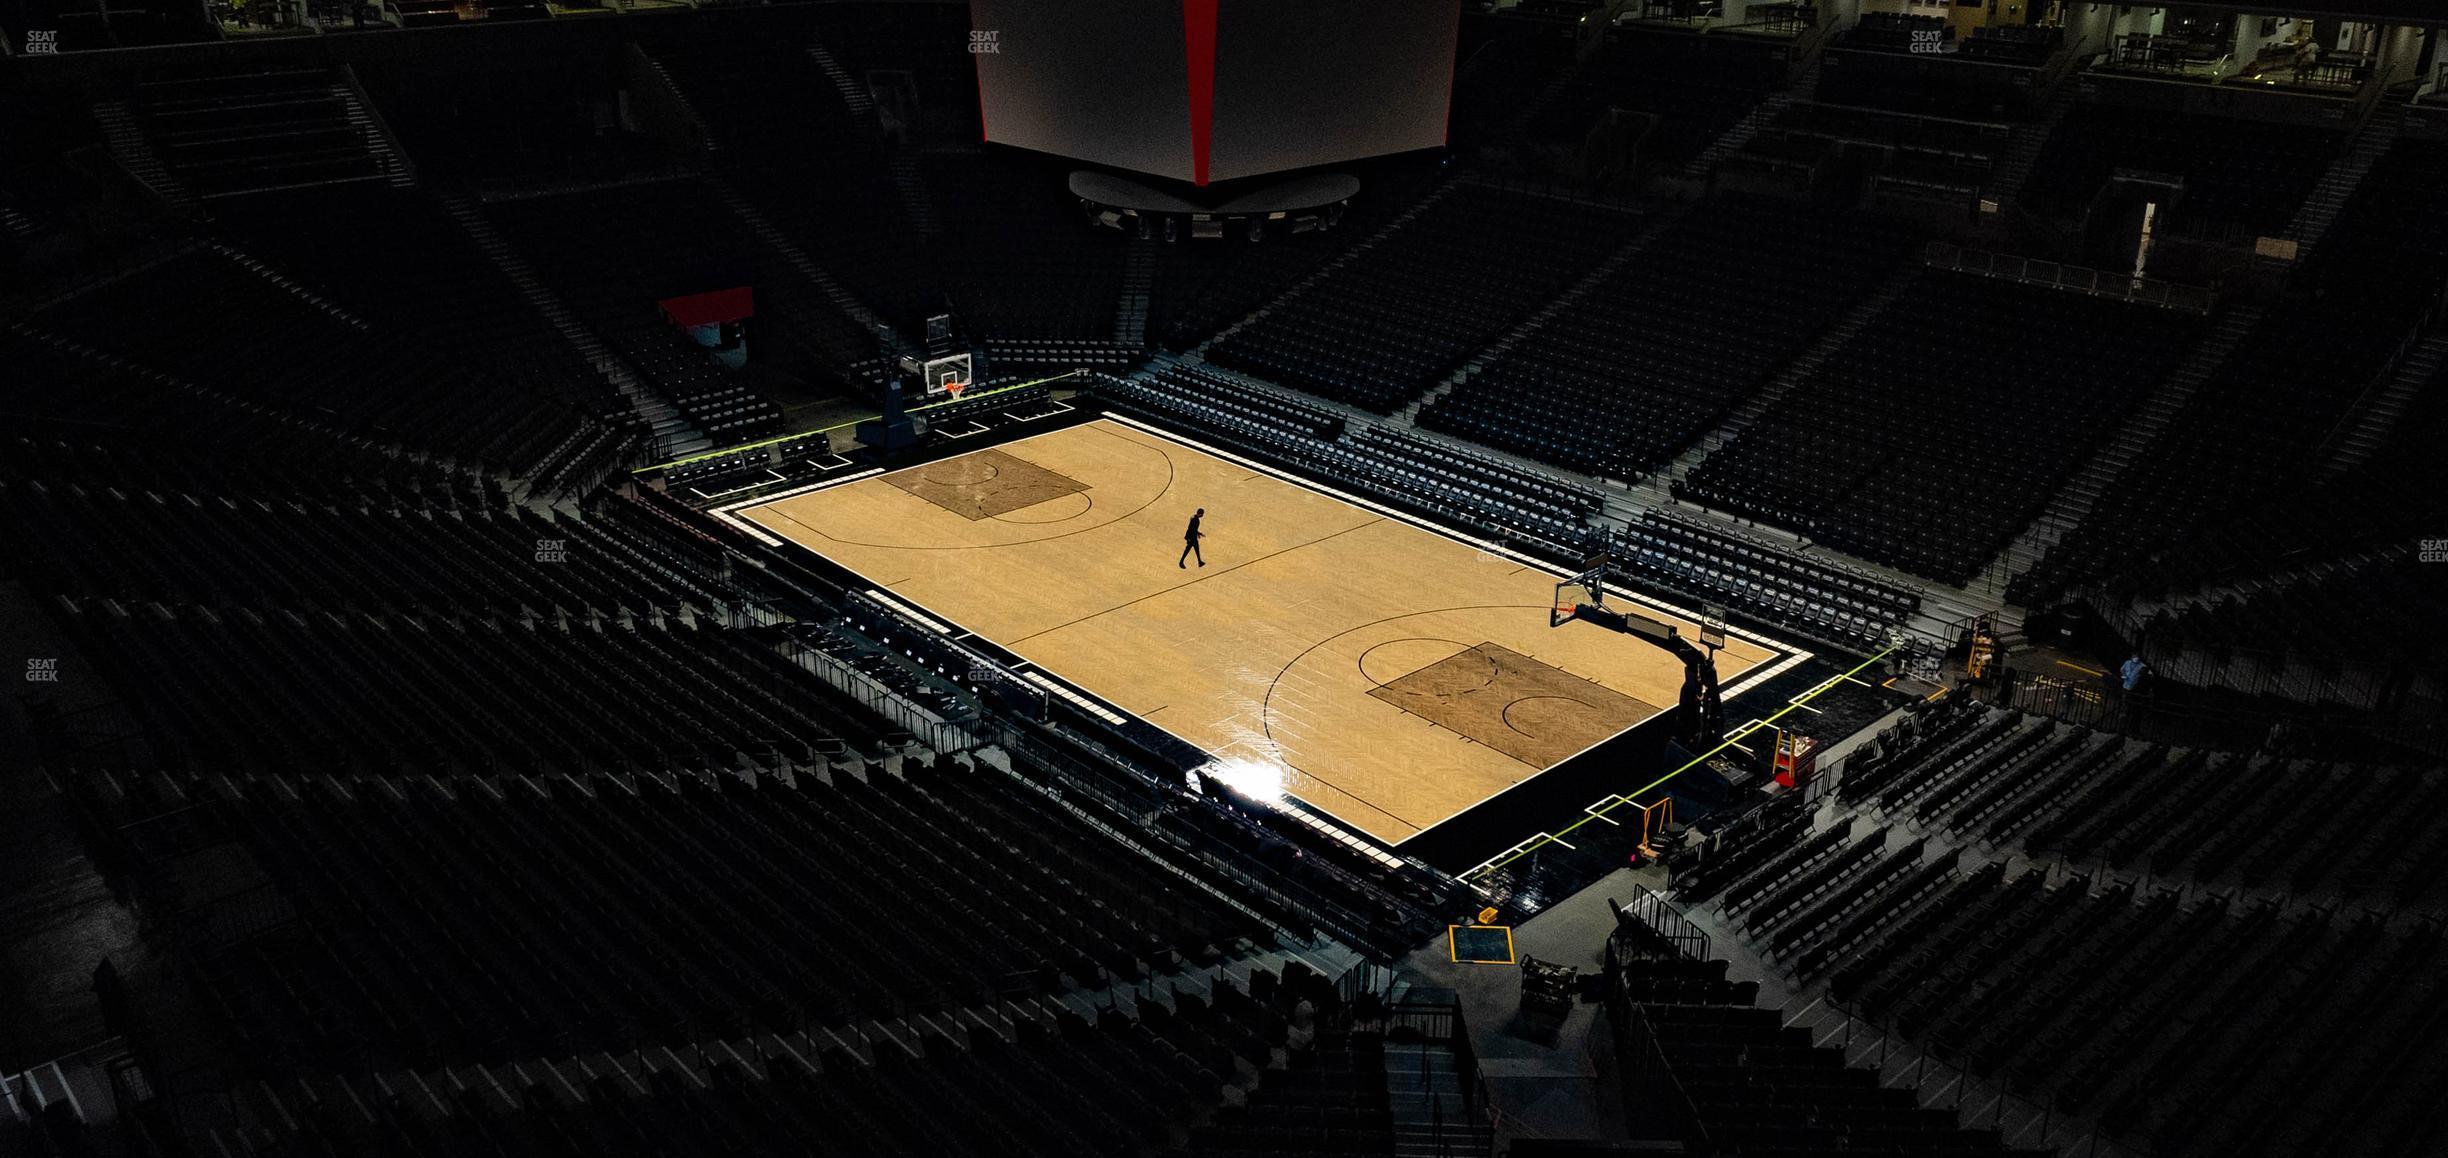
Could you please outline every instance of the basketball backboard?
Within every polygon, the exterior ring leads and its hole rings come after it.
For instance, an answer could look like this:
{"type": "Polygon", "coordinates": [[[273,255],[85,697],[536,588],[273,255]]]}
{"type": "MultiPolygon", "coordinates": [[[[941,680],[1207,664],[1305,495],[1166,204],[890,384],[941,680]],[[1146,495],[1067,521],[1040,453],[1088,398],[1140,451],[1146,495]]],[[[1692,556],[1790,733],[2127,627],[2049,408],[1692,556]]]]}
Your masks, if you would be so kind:
{"type": "Polygon", "coordinates": [[[924,365],[926,395],[931,397],[948,394],[956,396],[968,386],[971,380],[971,356],[965,352],[929,360],[924,365]]]}
{"type": "Polygon", "coordinates": [[[1559,627],[1573,619],[1579,606],[1603,606],[1603,593],[1594,574],[1584,574],[1557,584],[1551,610],[1550,627],[1559,627]]]}

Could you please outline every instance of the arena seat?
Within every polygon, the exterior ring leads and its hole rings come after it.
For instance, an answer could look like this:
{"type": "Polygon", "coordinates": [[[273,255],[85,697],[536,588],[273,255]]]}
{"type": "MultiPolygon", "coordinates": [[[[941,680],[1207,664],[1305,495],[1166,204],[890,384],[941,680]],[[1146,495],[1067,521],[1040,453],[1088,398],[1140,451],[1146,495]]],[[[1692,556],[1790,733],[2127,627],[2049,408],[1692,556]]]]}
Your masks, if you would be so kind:
{"type": "Polygon", "coordinates": [[[1840,563],[1817,560],[1767,539],[1666,510],[1652,510],[1620,531],[1615,543],[1617,565],[1642,584],[1689,597],[1722,603],[1740,616],[1780,629],[1797,631],[1865,652],[1884,643],[1893,629],[1910,621],[1920,602],[1918,595],[1840,563]]]}
{"type": "Polygon", "coordinates": [[[425,178],[463,182],[605,180],[674,168],[683,153],[672,145],[602,115],[621,101],[621,77],[605,55],[585,52],[515,53],[473,52],[410,60],[376,57],[353,67],[385,122],[425,178]]]}
{"type": "Polygon", "coordinates": [[[798,372],[818,391],[835,391],[850,366],[871,348],[857,325],[768,246],[756,241],[709,187],[695,179],[639,182],[489,203],[483,212],[528,261],[549,272],[556,290],[714,446],[734,445],[774,432],[783,417],[777,404],[687,340],[658,312],[657,302],[669,297],[748,285],[755,291],[755,316],[747,322],[749,358],[798,372]]]}
{"type": "Polygon", "coordinates": [[[1631,236],[1639,219],[1615,208],[1460,182],[1396,230],[1218,342],[1207,353],[1215,363],[1383,414],[1401,406],[1552,293],[1631,236]]]}
{"type": "Polygon", "coordinates": [[[2311,467],[2328,436],[2419,325],[2426,294],[2436,294],[2448,270],[2448,145],[2403,137],[2378,161],[2333,224],[2296,292],[2243,341],[2167,426],[2118,485],[2112,501],[2099,503],[2038,564],[2016,579],[2008,594],[2027,605],[2043,603],[2177,540],[2181,533],[2253,499],[2281,490],[2311,467]],[[2320,343],[2300,340],[2305,331],[2328,335],[2320,343]]]}
{"type": "Polygon", "coordinates": [[[1356,166],[1363,190],[1344,207],[1332,228],[1299,233],[1275,231],[1253,244],[1233,235],[1211,242],[1195,239],[1158,246],[1148,325],[1160,346],[1177,352],[1191,348],[1275,298],[1324,263],[1369,238],[1419,197],[1431,177],[1426,164],[1398,158],[1356,166]]]}
{"type": "Polygon", "coordinates": [[[812,1028],[1048,991],[1060,972],[1087,986],[1136,977],[1167,949],[1210,962],[1237,937],[1265,931],[1176,879],[1133,866],[1131,853],[998,783],[1002,772],[936,773],[909,780],[875,770],[716,789],[693,776],[560,782],[543,797],[535,780],[498,790],[420,779],[352,795],[337,779],[297,790],[201,788],[218,816],[184,834],[261,873],[295,921],[201,964],[213,999],[263,1067],[427,1067],[614,1048],[634,1035],[668,1043],[786,1028],[812,1028]],[[446,881],[447,904],[400,887],[397,881],[446,881]]]}
{"type": "Polygon", "coordinates": [[[175,70],[150,75],[137,84],[131,109],[163,164],[180,183],[200,197],[208,199],[273,189],[389,182],[392,175],[384,142],[363,123],[361,107],[342,75],[330,69],[271,67],[243,70],[223,68],[175,70]]]}
{"type": "Polygon", "coordinates": [[[530,378],[514,365],[496,370],[477,358],[464,361],[437,354],[410,329],[376,326],[245,252],[220,245],[177,250],[114,281],[56,302],[26,323],[29,336],[48,335],[249,404],[333,424],[356,435],[423,451],[465,456],[498,470],[528,472],[546,465],[586,439],[587,420],[554,392],[557,383],[530,378]],[[156,308],[161,301],[210,301],[227,313],[203,314],[156,308]]]}
{"type": "Polygon", "coordinates": [[[2190,224],[2234,228],[2252,235],[2279,236],[2342,144],[2339,134],[2327,128],[2091,102],[2076,104],[2055,128],[2034,165],[2025,199],[2051,213],[2078,218],[2118,169],[2173,175],[2184,179],[2184,194],[2168,211],[2168,227],[2190,224]]]}
{"type": "Polygon", "coordinates": [[[1485,454],[1380,425],[1346,424],[1340,415],[1275,395],[1184,363],[1160,364],[1139,378],[1106,380],[1105,390],[1117,401],[1274,460],[1331,486],[1357,489],[1452,524],[1476,529],[1556,558],[1578,560],[1595,534],[1588,521],[1603,506],[1603,494],[1586,484],[1560,478],[1485,454]]]}
{"type": "MultiPolygon", "coordinates": [[[[817,64],[815,39],[803,34],[744,33],[716,28],[674,34],[651,42],[648,51],[669,73],[717,145],[711,161],[782,235],[888,323],[915,334],[943,304],[932,260],[910,220],[892,178],[892,157],[872,114],[855,112],[817,64]]],[[[846,345],[850,362],[869,355],[863,333],[846,345]]]]}
{"type": "Polygon", "coordinates": [[[606,21],[575,5],[404,0],[387,20],[454,33],[214,28],[211,13],[66,12],[65,60],[9,60],[0,103],[0,600],[27,664],[0,840],[21,883],[1,938],[0,1144],[9,1155],[870,1155],[1173,1158],[1522,1153],[1574,1131],[1752,1158],[2040,1158],[2039,1147],[2190,1158],[2268,1153],[2393,1158],[2435,1150],[2448,996],[2448,775],[2419,759],[2448,627],[2437,564],[2448,156],[2419,103],[2377,117],[2343,166],[2337,129],[2078,104],[2044,141],[2028,116],[2068,52],[2055,30],[1870,13],[1813,58],[1815,8],[1552,0],[1465,5],[1448,147],[1352,164],[1363,186],[1331,230],[1168,242],[1087,222],[1050,158],[984,145],[968,7],[951,2],[701,3],[606,21]],[[1098,406],[1513,560],[1563,571],[1610,546],[1626,581],[1780,641],[1727,712],[1830,741],[1802,791],[1684,792],[1662,835],[1564,785],[1483,843],[1538,833],[1460,876],[1305,813],[1256,806],[1192,743],[1061,682],[725,505],[1089,419],[1098,406]],[[2118,168],[2174,171],[2188,190],[2164,225],[2189,243],[2274,235],[2345,187],[2389,143],[2299,268],[2265,254],[2223,276],[2213,318],[1914,265],[1911,248],[2004,165],[2041,155],[2029,202],[1980,217],[2043,267],[2118,168]],[[1540,1010],[1473,1035],[1459,1013],[1515,1000],[1499,969],[1442,992],[1454,921],[1516,924],[1619,873],[1639,832],[1672,894],[1619,905],[1605,964],[1554,1043],[1600,1060],[1598,1085],[1522,1076],[1540,1010]],[[1850,659],[2004,600],[2058,611],[2021,629],[2070,650],[1926,701],[1850,659]],[[986,363],[907,461],[849,444],[882,358],[947,309],[986,363]],[[723,367],[654,313],[660,297],[753,285],[748,370],[723,367]],[[1682,165],[1739,124],[1759,165],[1817,165],[1810,206],[1709,189],[1682,165]],[[2063,498],[2088,512],[2014,587],[1949,590],[2063,498]],[[2145,693],[2070,676],[2095,625],[2152,661],[2145,693]],[[1488,1100],[1472,1042],[1506,1053],[1488,1100]],[[1675,495],[1801,533],[1703,517],[1675,495]]]}
{"type": "Polygon", "coordinates": [[[1106,341],[1114,334],[1114,312],[1122,281],[1123,236],[1112,231],[1087,229],[1077,200],[1060,185],[1060,168],[981,154],[930,152],[920,166],[944,228],[937,265],[956,314],[980,331],[1004,338],[1106,341]]]}
{"type": "Polygon", "coordinates": [[[1691,212],[1594,287],[1421,413],[1421,424],[1572,469],[1605,477],[1632,478],[1651,472],[1711,427],[1832,320],[1851,296],[1864,291],[1904,254],[1903,234],[1874,218],[1826,217],[1769,202],[1725,200],[1691,212]]]}
{"type": "Polygon", "coordinates": [[[1607,999],[1619,1051],[1642,1060],[1631,1096],[1652,1096],[1661,1119],[1652,1127],[1691,1144],[1746,1153],[1803,1154],[1854,1152],[1966,1155],[2017,1155],[1995,1131],[1966,1128],[1949,1108],[1922,1108],[1922,1093],[1908,1085],[1889,1088],[1876,1070],[1852,1068],[1840,1047],[1815,1045],[1808,1029],[1784,1026],[1778,1010],[1757,1007],[1758,982],[1722,982],[1721,962],[1641,953],[1630,936],[1619,932],[1610,944],[1607,999]]]}
{"type": "Polygon", "coordinates": [[[1676,496],[1791,527],[1858,557],[1958,584],[1970,578],[2037,514],[2057,487],[2197,338],[2201,322],[2195,315],[2051,289],[1931,271],[1737,437],[1675,486],[1676,496]],[[1954,325],[1934,336],[1927,319],[1948,316],[1954,325]]]}
{"type": "Polygon", "coordinates": [[[1786,60],[1773,43],[1641,27],[1609,29],[1604,42],[1529,116],[1522,133],[1533,140],[1554,140],[1577,150],[1596,118],[1610,110],[1626,110],[1652,120],[1636,141],[1640,162],[1646,166],[1677,166],[1692,160],[1786,80],[1786,60]]]}
{"type": "MultiPolygon", "coordinates": [[[[2417,1033],[2407,1027],[2381,1032],[2384,1042],[2343,1046],[2338,1023],[2305,1010],[2392,1008],[2393,1025],[2436,1015],[2448,995],[2435,985],[2382,994],[2443,949],[2427,927],[2385,936],[2378,915],[2342,922],[2321,906],[2283,910],[2260,890],[2359,898],[2402,887],[2405,900],[2435,891],[2424,875],[2448,850],[2448,826],[2407,811],[2443,790],[2429,773],[2159,746],[1958,701],[1905,718],[1845,761],[1837,793],[1950,838],[2052,858],[2055,872],[2027,871],[1990,856],[1960,868],[1953,853],[1924,860],[1918,841],[1856,868],[1825,895],[1837,910],[1759,925],[1750,935],[1798,978],[1825,978],[1835,1007],[1986,1078],[2095,1123],[2106,1137],[2148,1140],[2183,1153],[2221,1153],[2248,1132],[2278,1130],[2299,1144],[2385,1148],[2411,1125],[2400,1113],[2336,1114],[2328,1100],[2274,1098],[2280,1082],[2364,1089],[2376,1095],[2422,1079],[2383,1060],[2417,1033]],[[2267,838],[2303,799],[2324,800],[2323,813],[2281,846],[2267,838]],[[2146,866],[2159,888],[2105,875],[2146,866]],[[2393,862],[2382,846],[2420,851],[2393,862]]],[[[1844,825],[1808,836],[1809,821],[1790,811],[1746,825],[1731,854],[1701,860],[1710,881],[1765,879],[1787,893],[1846,848],[1844,825]]],[[[1746,915],[1765,907],[1715,883],[1688,893],[1746,915]]]]}
{"type": "Polygon", "coordinates": [[[555,491],[579,491],[599,480],[632,434],[622,429],[626,405],[608,381],[556,335],[438,205],[420,193],[375,188],[336,200],[314,192],[257,196],[223,203],[215,214],[246,251],[387,331],[414,338],[448,333],[450,343],[431,343],[452,358],[545,400],[564,402],[592,414],[593,420],[560,436],[567,440],[521,452],[508,447],[478,454],[555,491]]]}

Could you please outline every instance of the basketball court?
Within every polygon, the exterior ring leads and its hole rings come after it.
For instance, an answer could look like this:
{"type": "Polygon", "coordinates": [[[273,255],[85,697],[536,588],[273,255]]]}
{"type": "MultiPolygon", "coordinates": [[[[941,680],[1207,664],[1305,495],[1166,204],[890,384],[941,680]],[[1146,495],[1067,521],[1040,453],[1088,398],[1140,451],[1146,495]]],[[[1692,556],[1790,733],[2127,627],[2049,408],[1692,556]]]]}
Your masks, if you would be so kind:
{"type": "MultiPolygon", "coordinates": [[[[1144,427],[1109,418],[737,510],[735,515],[824,556],[900,600],[1003,646],[1036,667],[1211,752],[1226,780],[1288,795],[1390,845],[1402,842],[1674,706],[1685,674],[1673,656],[1635,640],[1588,627],[1549,628],[1558,574],[1144,427]],[[1180,565],[1186,523],[1202,507],[1206,567],[1180,565]]],[[[1782,653],[1735,634],[1717,659],[1727,687],[1782,653]]],[[[1686,614],[1648,608],[1690,636],[1699,630],[1686,614]]]]}

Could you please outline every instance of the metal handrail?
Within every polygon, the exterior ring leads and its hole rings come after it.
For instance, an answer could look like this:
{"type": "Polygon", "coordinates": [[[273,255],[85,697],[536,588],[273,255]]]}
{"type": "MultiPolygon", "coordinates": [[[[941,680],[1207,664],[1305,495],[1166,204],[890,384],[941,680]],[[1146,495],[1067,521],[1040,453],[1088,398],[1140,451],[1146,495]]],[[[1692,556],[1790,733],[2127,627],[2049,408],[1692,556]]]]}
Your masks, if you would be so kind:
{"type": "Polygon", "coordinates": [[[1924,261],[1929,267],[2118,299],[2205,314],[2210,312],[2217,299],[2208,288],[2181,285],[2160,280],[1969,248],[1942,241],[1932,241],[1924,250],[1924,261]]]}

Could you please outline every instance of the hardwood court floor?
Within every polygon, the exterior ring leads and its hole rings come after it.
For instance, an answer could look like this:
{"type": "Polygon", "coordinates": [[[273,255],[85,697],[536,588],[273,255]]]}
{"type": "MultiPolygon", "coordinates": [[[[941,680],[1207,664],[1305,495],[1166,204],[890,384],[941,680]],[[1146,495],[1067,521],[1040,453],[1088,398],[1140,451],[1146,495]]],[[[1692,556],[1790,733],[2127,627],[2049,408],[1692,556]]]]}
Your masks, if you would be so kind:
{"type": "MultiPolygon", "coordinates": [[[[1674,704],[1683,678],[1679,662],[1648,644],[1593,628],[1546,626],[1556,576],[1129,425],[1106,419],[736,512],[837,562],[904,600],[1002,645],[1036,665],[1225,759],[1283,768],[1288,793],[1389,844],[1398,843],[1674,704]],[[1178,568],[1184,525],[1203,506],[1206,567],[1178,568]]],[[[1772,657],[1768,648],[1734,637],[1718,661],[1724,684],[1772,657]]]]}

